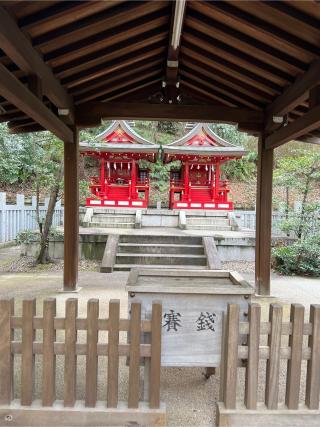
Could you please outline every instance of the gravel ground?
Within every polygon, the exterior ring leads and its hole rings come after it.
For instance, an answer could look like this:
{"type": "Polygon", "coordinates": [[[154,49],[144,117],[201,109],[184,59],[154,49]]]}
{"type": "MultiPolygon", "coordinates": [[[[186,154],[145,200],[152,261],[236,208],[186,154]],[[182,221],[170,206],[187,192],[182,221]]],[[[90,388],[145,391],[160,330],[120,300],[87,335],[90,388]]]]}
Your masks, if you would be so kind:
{"type": "MultiPolygon", "coordinates": [[[[36,264],[34,257],[24,256],[19,256],[1,265],[0,266],[0,272],[15,272],[19,273],[24,272],[37,273],[44,272],[63,271],[63,267],[64,263],[62,260],[56,260],[47,264],[36,264]]],[[[87,260],[79,260],[79,271],[98,271],[100,264],[101,263],[97,261],[87,260]]]]}

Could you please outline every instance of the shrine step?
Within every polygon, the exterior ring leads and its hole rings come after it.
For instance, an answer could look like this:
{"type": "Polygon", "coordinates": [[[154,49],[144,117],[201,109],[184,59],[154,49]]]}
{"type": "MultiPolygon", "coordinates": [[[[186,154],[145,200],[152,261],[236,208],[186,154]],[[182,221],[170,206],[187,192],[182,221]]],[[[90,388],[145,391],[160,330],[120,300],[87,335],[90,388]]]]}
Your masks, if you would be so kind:
{"type": "Polygon", "coordinates": [[[187,224],[190,225],[192,224],[197,225],[201,224],[200,225],[204,224],[222,226],[229,226],[230,222],[228,218],[214,217],[187,217],[187,224]]]}
{"type": "Polygon", "coordinates": [[[93,222],[104,224],[109,224],[128,223],[135,223],[135,215],[125,216],[117,216],[115,215],[109,216],[105,214],[101,214],[97,215],[94,215],[93,220],[93,222]]]}
{"type": "MultiPolygon", "coordinates": [[[[166,269],[170,266],[166,265],[157,264],[156,266],[151,264],[140,265],[138,266],[135,264],[115,264],[113,268],[114,271],[128,271],[132,269],[133,268],[138,267],[142,269],[149,268],[166,269]]],[[[169,267],[173,269],[192,270],[190,269],[195,270],[200,269],[198,270],[203,270],[204,268],[203,266],[186,264],[188,265],[174,265],[169,267]]]]}
{"type": "Polygon", "coordinates": [[[138,243],[140,244],[132,243],[118,243],[118,253],[137,253],[160,254],[185,254],[204,255],[204,249],[203,245],[187,244],[189,245],[183,244],[155,243],[138,243]]]}
{"type": "Polygon", "coordinates": [[[155,245],[162,244],[178,244],[187,246],[192,245],[202,245],[202,238],[197,236],[190,236],[168,235],[121,235],[119,241],[121,243],[125,243],[146,244],[151,244],[155,245]]]}
{"type": "Polygon", "coordinates": [[[116,258],[116,265],[124,264],[147,265],[163,265],[165,264],[169,267],[173,265],[188,265],[189,263],[193,265],[203,266],[207,266],[207,259],[206,255],[184,254],[166,254],[134,253],[117,253],[116,258]]]}
{"type": "Polygon", "coordinates": [[[187,222],[186,229],[201,230],[221,231],[232,231],[232,227],[229,225],[224,225],[206,224],[188,224],[187,222]]]}
{"type": "Polygon", "coordinates": [[[135,228],[135,224],[133,223],[126,222],[122,223],[108,223],[110,224],[105,223],[95,222],[91,222],[89,226],[92,228],[127,228],[131,229],[135,228]]]}

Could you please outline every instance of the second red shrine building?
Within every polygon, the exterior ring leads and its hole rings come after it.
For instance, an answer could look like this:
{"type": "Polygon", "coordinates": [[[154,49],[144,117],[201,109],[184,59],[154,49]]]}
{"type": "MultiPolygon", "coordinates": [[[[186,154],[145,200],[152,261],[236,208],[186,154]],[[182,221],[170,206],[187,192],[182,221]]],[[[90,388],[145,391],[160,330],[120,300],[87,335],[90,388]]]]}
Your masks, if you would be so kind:
{"type": "Polygon", "coordinates": [[[100,163],[99,176],[91,178],[90,192],[92,196],[87,199],[87,206],[96,206],[130,208],[148,208],[150,185],[147,162],[155,162],[159,156],[163,155],[163,162],[168,163],[178,160],[181,166],[171,170],[169,203],[170,209],[182,209],[233,210],[233,203],[228,200],[229,189],[227,180],[221,180],[220,166],[227,161],[240,158],[246,154],[245,150],[224,140],[214,133],[207,124],[197,124],[188,134],[176,141],[163,147],[161,154],[159,145],[154,144],[138,135],[129,125],[126,121],[115,121],[102,133],[95,138],[93,142],[80,142],[80,150],[83,155],[97,158],[100,163]]]}

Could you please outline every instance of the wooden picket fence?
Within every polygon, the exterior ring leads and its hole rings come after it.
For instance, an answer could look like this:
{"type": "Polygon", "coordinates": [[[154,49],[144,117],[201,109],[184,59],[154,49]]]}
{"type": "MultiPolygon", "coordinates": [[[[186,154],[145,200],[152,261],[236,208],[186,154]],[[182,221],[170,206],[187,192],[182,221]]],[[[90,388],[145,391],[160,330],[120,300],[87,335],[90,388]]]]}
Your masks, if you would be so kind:
{"type": "Polygon", "coordinates": [[[43,317],[36,316],[36,299],[25,299],[22,304],[22,316],[14,316],[14,299],[0,300],[0,425],[32,426],[109,426],[134,424],[145,425],[165,425],[165,408],[160,402],[161,325],[162,311],[161,303],[153,303],[151,320],[141,319],[141,303],[132,303],[130,319],[120,319],[120,302],[116,300],[109,301],[109,318],[99,318],[99,299],[90,299],[87,304],[87,318],[78,318],[78,300],[74,298],[67,299],[65,306],[65,317],[56,317],[56,299],[50,298],[43,301],[43,317]],[[119,360],[122,356],[128,358],[128,365],[129,376],[126,402],[119,402],[119,360]],[[142,358],[147,358],[149,362],[149,391],[148,402],[140,400],[140,366],[142,358]],[[102,362],[107,368],[107,375],[105,383],[105,401],[97,401],[98,379],[99,366],[102,362]],[[78,400],[77,369],[85,381],[84,401],[78,400]],[[14,380],[14,363],[17,355],[21,355],[21,371],[18,387],[14,380]],[[63,380],[63,400],[56,400],[59,385],[56,379],[60,369],[63,380]],[[35,376],[41,378],[41,399],[37,401],[34,397],[35,376]],[[130,343],[119,343],[119,334],[122,330],[130,335],[130,343]],[[150,344],[141,344],[141,333],[150,333],[150,344]],[[78,356],[86,356],[85,369],[80,370],[78,366],[78,356]],[[83,344],[78,338],[78,331],[86,331],[86,340],[83,344]],[[55,363],[58,355],[63,355],[64,364],[55,363]],[[41,370],[35,362],[35,355],[40,355],[41,370]],[[102,340],[100,331],[108,332],[108,339],[102,340]],[[13,398],[21,388],[19,399],[13,398]],[[40,335],[42,340],[37,341],[40,335]]]}
{"type": "Polygon", "coordinates": [[[304,322],[305,308],[299,304],[291,305],[290,322],[283,322],[283,307],[277,304],[270,304],[269,322],[261,322],[261,305],[252,303],[249,307],[248,322],[239,322],[239,305],[229,304],[224,324],[220,386],[220,401],[217,405],[217,426],[264,426],[268,425],[277,426],[320,426],[319,400],[320,388],[320,305],[311,305],[309,322],[304,322]],[[264,402],[258,401],[259,373],[259,361],[266,361],[266,373],[262,385],[265,391],[264,402]],[[280,402],[279,390],[281,370],[280,370],[281,360],[286,360],[286,378],[284,402],[280,402]],[[241,364],[245,364],[245,378],[242,392],[245,397],[242,401],[237,400],[239,372],[241,364]],[[301,380],[304,361],[307,361],[306,372],[306,384],[304,401],[300,402],[301,380]]]}

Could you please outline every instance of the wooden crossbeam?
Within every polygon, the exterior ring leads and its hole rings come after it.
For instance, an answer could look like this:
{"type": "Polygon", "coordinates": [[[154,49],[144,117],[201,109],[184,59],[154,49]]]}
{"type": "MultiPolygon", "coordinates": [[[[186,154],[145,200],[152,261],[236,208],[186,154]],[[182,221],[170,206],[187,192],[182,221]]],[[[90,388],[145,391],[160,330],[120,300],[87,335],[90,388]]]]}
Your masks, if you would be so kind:
{"type": "Polygon", "coordinates": [[[219,122],[234,124],[249,123],[263,124],[263,112],[259,111],[241,108],[236,108],[219,105],[184,105],[162,104],[136,103],[116,103],[90,102],[80,105],[76,110],[76,125],[81,127],[83,122],[88,120],[93,121],[95,118],[98,122],[101,118],[111,120],[115,119],[158,120],[177,120],[186,122],[189,121],[219,122]]]}
{"type": "Polygon", "coordinates": [[[42,82],[43,92],[59,109],[69,109],[68,123],[72,125],[74,120],[73,113],[73,101],[66,91],[55,76],[49,66],[47,66],[37,51],[33,47],[31,43],[22,32],[12,17],[5,8],[0,6],[0,47],[12,60],[19,68],[28,74],[36,74],[42,82]]]}
{"type": "Polygon", "coordinates": [[[6,99],[46,129],[50,131],[63,141],[73,143],[73,133],[69,127],[64,123],[50,110],[46,107],[40,99],[36,96],[16,78],[0,63],[0,94],[6,99]]]}
{"type": "Polygon", "coordinates": [[[320,60],[315,60],[312,64],[307,72],[301,76],[279,96],[266,108],[266,112],[268,116],[280,116],[292,111],[295,107],[299,105],[308,98],[308,92],[315,86],[320,83],[320,60]]]}
{"type": "Polygon", "coordinates": [[[266,149],[273,149],[282,145],[285,143],[298,138],[315,130],[320,127],[320,104],[310,110],[304,115],[300,117],[286,126],[279,129],[270,135],[266,139],[266,149]]]}

